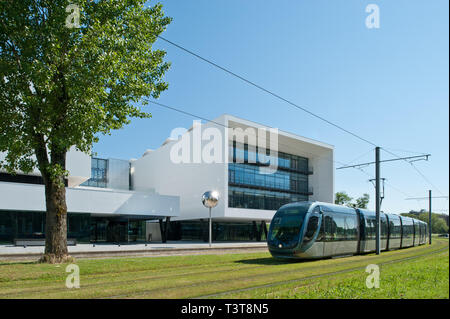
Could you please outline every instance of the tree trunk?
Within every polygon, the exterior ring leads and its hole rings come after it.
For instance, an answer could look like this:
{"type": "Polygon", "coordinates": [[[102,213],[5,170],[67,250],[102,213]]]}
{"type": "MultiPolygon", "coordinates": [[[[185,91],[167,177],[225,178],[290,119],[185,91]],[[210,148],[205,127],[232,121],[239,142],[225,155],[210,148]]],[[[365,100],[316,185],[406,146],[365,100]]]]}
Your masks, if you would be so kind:
{"type": "MultiPolygon", "coordinates": [[[[45,239],[45,252],[40,261],[50,263],[59,263],[72,261],[72,258],[68,255],[67,242],[67,208],[66,201],[65,178],[64,174],[66,151],[56,152],[51,152],[51,162],[48,161],[48,156],[46,151],[46,147],[38,147],[36,150],[36,155],[45,186],[46,212],[45,239]]],[[[42,138],[38,140],[42,141],[42,138]]]]}
{"type": "Polygon", "coordinates": [[[63,176],[57,178],[57,181],[51,180],[48,181],[45,186],[46,206],[46,216],[45,239],[45,254],[43,258],[43,261],[54,263],[55,262],[63,262],[69,259],[67,245],[67,210],[65,194],[66,194],[63,176]]]}

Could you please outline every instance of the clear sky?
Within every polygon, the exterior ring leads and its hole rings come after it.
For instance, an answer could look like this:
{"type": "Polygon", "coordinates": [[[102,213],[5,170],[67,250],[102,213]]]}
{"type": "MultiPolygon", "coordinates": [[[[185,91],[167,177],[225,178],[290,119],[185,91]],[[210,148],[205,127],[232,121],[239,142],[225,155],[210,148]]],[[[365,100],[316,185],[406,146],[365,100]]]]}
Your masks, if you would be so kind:
{"type": "MultiPolygon", "coordinates": [[[[449,190],[449,7],[448,0],[251,0],[163,0],[164,12],[174,19],[163,36],[235,72],[401,156],[410,156],[419,153],[432,153],[430,160],[413,163],[437,188],[433,188],[405,161],[381,164],[381,176],[387,179],[386,192],[381,210],[397,213],[428,207],[427,201],[406,201],[406,197],[426,197],[430,188],[435,196],[448,195],[449,190]],[[368,15],[364,9],[371,3],[378,4],[380,11],[380,28],[367,29],[365,22],[368,15]]],[[[160,96],[160,102],[212,119],[224,113],[230,114],[335,145],[335,160],[344,163],[360,163],[374,160],[373,147],[224,73],[158,39],[155,47],[167,50],[167,60],[173,64],[166,77],[170,88],[160,96]]],[[[145,150],[158,148],[175,127],[190,128],[193,118],[151,105],[146,108],[154,118],[134,121],[130,125],[103,138],[93,147],[100,157],[139,158],[145,150]]],[[[374,209],[374,188],[366,174],[356,169],[336,170],[335,179],[335,191],[344,191],[355,198],[366,192],[372,197],[368,208],[374,209]]],[[[435,199],[433,205],[437,210],[448,209],[448,199],[435,199]]],[[[368,175],[374,175],[374,166],[363,168],[368,175]]],[[[388,153],[382,152],[382,159],[393,158],[388,153]]]]}

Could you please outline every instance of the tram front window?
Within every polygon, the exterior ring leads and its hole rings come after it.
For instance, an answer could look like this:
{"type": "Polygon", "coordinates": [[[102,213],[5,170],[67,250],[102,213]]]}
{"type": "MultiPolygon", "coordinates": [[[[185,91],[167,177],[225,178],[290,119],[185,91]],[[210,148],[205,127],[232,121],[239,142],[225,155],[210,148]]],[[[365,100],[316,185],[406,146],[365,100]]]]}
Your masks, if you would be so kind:
{"type": "Polygon", "coordinates": [[[275,215],[272,222],[268,242],[272,245],[281,248],[285,248],[294,247],[298,243],[300,231],[309,205],[281,208],[275,215]]]}

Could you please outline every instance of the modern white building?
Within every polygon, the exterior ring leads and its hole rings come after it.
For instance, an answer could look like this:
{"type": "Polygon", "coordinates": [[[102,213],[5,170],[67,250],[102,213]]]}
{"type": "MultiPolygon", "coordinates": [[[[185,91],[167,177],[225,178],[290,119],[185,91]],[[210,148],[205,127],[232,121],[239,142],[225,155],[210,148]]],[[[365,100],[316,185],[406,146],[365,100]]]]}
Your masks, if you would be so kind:
{"type": "MultiPolygon", "coordinates": [[[[266,223],[270,221],[278,208],[286,203],[306,200],[328,202],[334,202],[334,177],[333,146],[229,115],[223,115],[213,121],[203,124],[197,122],[188,130],[174,130],[171,135],[158,149],[148,150],[138,160],[127,160],[92,158],[73,149],[67,155],[67,168],[70,172],[67,182],[68,238],[75,238],[80,242],[130,242],[147,240],[150,233],[153,240],[207,240],[208,210],[201,204],[201,196],[207,190],[217,190],[220,195],[219,205],[212,210],[213,222],[213,240],[220,241],[243,240],[262,240],[267,232],[266,223]]],[[[45,229],[45,205],[44,186],[38,170],[28,175],[21,174],[11,175],[0,171],[0,242],[12,242],[18,238],[43,237],[45,229]]]]}
{"type": "Polygon", "coordinates": [[[133,189],[139,191],[154,190],[161,193],[180,197],[180,216],[171,219],[169,238],[192,240],[205,239],[207,235],[207,225],[208,211],[202,204],[200,198],[205,191],[212,190],[218,191],[221,197],[218,206],[212,210],[213,222],[213,240],[243,240],[260,239],[266,232],[266,223],[270,221],[278,208],[286,203],[306,200],[328,202],[332,203],[334,198],[334,179],[333,146],[289,133],[229,115],[223,115],[218,118],[205,124],[196,123],[186,132],[174,132],[157,150],[149,150],[140,158],[131,163],[133,189]]]}
{"type": "MultiPolygon", "coordinates": [[[[130,176],[130,164],[129,160],[101,159],[94,158],[73,149],[66,155],[66,167],[69,172],[66,191],[66,198],[68,213],[68,238],[75,239],[79,242],[131,242],[148,240],[146,220],[164,220],[179,215],[179,197],[173,196],[161,195],[150,189],[144,192],[132,191],[129,186],[130,176]]],[[[12,243],[16,239],[35,239],[44,238],[45,228],[45,191],[42,178],[38,170],[26,175],[21,173],[13,175],[0,171],[0,243],[12,243]]],[[[0,154],[1,161],[5,154],[0,154]]]]}

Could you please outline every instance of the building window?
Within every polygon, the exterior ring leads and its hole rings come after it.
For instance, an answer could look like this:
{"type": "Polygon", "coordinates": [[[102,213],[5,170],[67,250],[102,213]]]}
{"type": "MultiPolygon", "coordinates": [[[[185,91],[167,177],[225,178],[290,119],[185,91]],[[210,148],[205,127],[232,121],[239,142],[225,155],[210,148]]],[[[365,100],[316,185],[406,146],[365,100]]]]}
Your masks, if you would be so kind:
{"type": "Polygon", "coordinates": [[[91,178],[82,184],[81,185],[81,186],[85,186],[105,188],[107,187],[107,183],[108,161],[105,159],[96,158],[92,158],[91,161],[91,178]]]}
{"type": "MultiPolygon", "coordinates": [[[[308,195],[313,194],[309,191],[308,184],[308,176],[310,172],[308,168],[308,159],[298,156],[279,152],[277,157],[278,163],[278,171],[272,174],[261,174],[260,169],[266,163],[269,156],[261,156],[257,150],[251,150],[247,145],[234,142],[230,147],[230,158],[231,162],[228,166],[229,190],[229,207],[272,210],[276,210],[283,205],[291,202],[304,201],[308,201],[308,195]]],[[[261,154],[268,154],[268,150],[262,150],[261,154]]]]}

